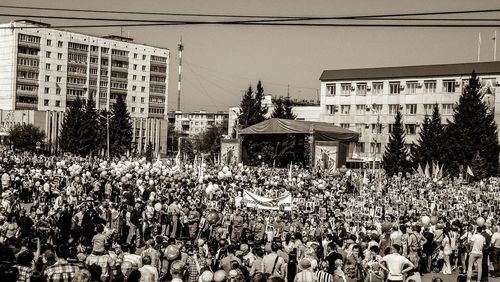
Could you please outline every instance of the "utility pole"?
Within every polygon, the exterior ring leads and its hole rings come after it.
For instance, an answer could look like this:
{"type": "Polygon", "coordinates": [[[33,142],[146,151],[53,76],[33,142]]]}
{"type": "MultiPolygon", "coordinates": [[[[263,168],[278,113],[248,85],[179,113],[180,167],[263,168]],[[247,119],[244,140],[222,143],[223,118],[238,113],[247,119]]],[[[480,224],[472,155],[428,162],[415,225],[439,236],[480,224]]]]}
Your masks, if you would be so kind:
{"type": "Polygon", "coordinates": [[[178,76],[178,88],[177,107],[177,111],[180,111],[181,109],[181,86],[182,68],[182,52],[184,47],[182,43],[182,36],[178,45],[179,57],[178,76]]]}

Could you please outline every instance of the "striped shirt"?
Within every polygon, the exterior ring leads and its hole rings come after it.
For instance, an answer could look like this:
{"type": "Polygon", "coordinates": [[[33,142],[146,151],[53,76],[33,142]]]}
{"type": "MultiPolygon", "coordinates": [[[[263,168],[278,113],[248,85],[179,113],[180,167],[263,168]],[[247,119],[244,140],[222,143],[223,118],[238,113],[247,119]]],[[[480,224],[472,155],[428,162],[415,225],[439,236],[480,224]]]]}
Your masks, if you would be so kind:
{"type": "Polygon", "coordinates": [[[315,274],[318,280],[318,282],[333,282],[333,275],[325,271],[321,270],[320,270],[315,273],[315,274]]]}

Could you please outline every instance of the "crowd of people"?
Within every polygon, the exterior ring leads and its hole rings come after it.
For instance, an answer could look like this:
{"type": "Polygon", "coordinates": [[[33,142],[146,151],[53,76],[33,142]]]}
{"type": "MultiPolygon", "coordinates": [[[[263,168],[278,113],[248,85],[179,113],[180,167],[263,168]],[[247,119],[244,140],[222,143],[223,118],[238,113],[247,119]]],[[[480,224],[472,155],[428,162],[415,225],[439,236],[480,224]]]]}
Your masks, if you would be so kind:
{"type": "Polygon", "coordinates": [[[447,275],[455,274],[462,281],[487,281],[492,277],[500,277],[500,237],[499,222],[500,180],[493,177],[474,184],[459,178],[432,179],[418,174],[389,178],[380,173],[344,171],[332,173],[307,171],[296,167],[276,169],[265,166],[250,167],[239,164],[228,166],[207,165],[199,160],[188,164],[175,161],[126,158],[108,160],[73,156],[46,156],[2,150],[0,154],[0,169],[2,184],[0,207],[0,281],[235,281],[295,281],[299,282],[350,281],[421,281],[423,276],[430,280],[437,271],[447,275]],[[292,203],[289,209],[270,207],[249,207],[244,195],[245,191],[270,199],[291,195],[292,203]]]}

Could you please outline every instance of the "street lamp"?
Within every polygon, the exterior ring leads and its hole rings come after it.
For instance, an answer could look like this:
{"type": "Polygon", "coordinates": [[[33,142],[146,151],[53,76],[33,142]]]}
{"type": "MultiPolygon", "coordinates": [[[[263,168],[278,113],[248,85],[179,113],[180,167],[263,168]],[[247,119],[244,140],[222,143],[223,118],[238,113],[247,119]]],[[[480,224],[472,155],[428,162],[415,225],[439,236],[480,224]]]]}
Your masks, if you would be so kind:
{"type": "Polygon", "coordinates": [[[376,161],[377,149],[377,144],[379,134],[381,130],[380,121],[380,114],[379,105],[375,103],[373,104],[372,104],[371,108],[368,108],[369,111],[372,111],[372,113],[377,114],[377,120],[376,127],[375,138],[373,138],[374,143],[373,154],[373,159],[372,174],[374,174],[375,170],[376,161]]]}
{"type": "Polygon", "coordinates": [[[114,117],[114,115],[109,112],[106,112],[106,115],[100,114],[99,115],[104,118],[106,119],[107,137],[107,156],[108,160],[110,156],[110,144],[109,135],[110,137],[109,130],[109,122],[110,118],[114,117]]]}

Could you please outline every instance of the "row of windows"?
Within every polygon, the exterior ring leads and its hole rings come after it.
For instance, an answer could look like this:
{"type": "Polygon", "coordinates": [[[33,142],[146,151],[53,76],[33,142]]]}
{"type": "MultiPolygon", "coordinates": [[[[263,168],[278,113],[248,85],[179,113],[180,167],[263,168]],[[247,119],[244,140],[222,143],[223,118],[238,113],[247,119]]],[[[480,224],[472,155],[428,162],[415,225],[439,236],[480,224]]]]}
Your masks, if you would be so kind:
{"type": "Polygon", "coordinates": [[[159,85],[151,85],[150,88],[150,92],[154,93],[158,93],[165,94],[166,89],[165,86],[159,85]]]}
{"type": "Polygon", "coordinates": [[[114,72],[114,70],[111,74],[111,77],[114,78],[118,78],[127,79],[128,75],[126,73],[118,72],[114,72]]]}
{"type": "Polygon", "coordinates": [[[18,36],[19,41],[34,43],[40,43],[40,37],[24,34],[19,34],[19,38],[18,36]]]}
{"type": "MultiPolygon", "coordinates": [[[[404,108],[398,104],[389,104],[388,106],[389,110],[388,114],[395,115],[399,109],[403,114],[410,115],[416,115],[418,112],[418,104],[406,104],[404,108]]],[[[351,111],[351,105],[340,105],[340,109],[339,109],[337,105],[327,105],[327,110],[328,114],[333,115],[340,110],[340,113],[344,115],[353,114],[355,113],[351,111]]],[[[455,104],[441,104],[440,112],[444,115],[449,115],[453,114],[455,104]]],[[[356,105],[356,110],[355,114],[359,115],[363,115],[369,113],[371,109],[369,109],[366,105],[362,104],[363,105],[356,105]]],[[[423,104],[424,114],[431,115],[435,104],[423,104]]],[[[381,113],[385,107],[382,105],[376,105],[376,108],[372,109],[377,113],[381,113]]]]}
{"type": "Polygon", "coordinates": [[[21,84],[17,84],[17,90],[33,92],[37,92],[38,90],[38,86],[34,85],[27,85],[21,84]]]}
{"type": "MultiPolygon", "coordinates": [[[[340,83],[339,93],[337,93],[337,84],[332,83],[326,84],[326,91],[327,95],[332,96],[339,94],[343,96],[349,96],[354,90],[356,95],[364,96],[370,91],[374,94],[384,94],[384,82],[373,82],[370,89],[367,83],[356,83],[355,87],[350,83],[340,83]]],[[[404,85],[399,82],[389,82],[389,94],[400,94],[406,88],[406,94],[413,94],[417,93],[417,89],[423,88],[423,93],[435,93],[437,88],[437,84],[436,80],[427,80],[423,84],[416,81],[407,81],[404,85]]],[[[460,82],[453,80],[444,80],[442,83],[442,92],[454,93],[460,85],[460,82]]]]}
{"type": "MultiPolygon", "coordinates": [[[[61,103],[61,101],[59,100],[55,100],[54,106],[56,107],[60,107],[61,103]]],[[[44,106],[50,106],[50,103],[48,99],[45,99],[44,102],[44,106]]]]}
{"type": "MultiPolygon", "coordinates": [[[[368,128],[371,132],[371,134],[380,134],[384,133],[384,128],[388,127],[387,128],[387,133],[390,134],[392,133],[394,126],[394,124],[382,125],[384,124],[358,124],[360,123],[356,124],[354,130],[359,133],[360,133],[360,138],[365,132],[368,128]]],[[[417,134],[417,131],[418,125],[414,124],[405,124],[405,131],[407,135],[413,135],[417,134]]],[[[350,129],[350,124],[348,123],[341,123],[340,125],[341,127],[346,129],[350,129]]]]}
{"type": "Polygon", "coordinates": [[[356,144],[356,152],[359,153],[365,153],[365,146],[369,146],[370,149],[369,152],[372,153],[380,154],[382,150],[382,144],[380,143],[376,143],[372,142],[368,143],[360,142],[356,144]]]}
{"type": "MultiPolygon", "coordinates": [[[[44,89],[44,94],[51,94],[50,88],[46,87],[44,89]]],[[[56,93],[54,94],[59,95],[61,94],[61,90],[60,88],[56,88],[56,93]]],[[[68,90],[69,92],[69,89],[68,90]]]]}
{"type": "Polygon", "coordinates": [[[70,84],[86,84],[86,78],[69,77],[68,76],[67,82],[70,84]]]}
{"type": "Polygon", "coordinates": [[[164,57],[152,55],[151,57],[151,61],[161,62],[165,62],[167,61],[167,57],[164,57]]]}
{"type": "Polygon", "coordinates": [[[127,83],[115,82],[111,82],[111,88],[120,89],[125,89],[126,91],[127,87],[127,83]]]}
{"type": "Polygon", "coordinates": [[[149,98],[150,103],[153,103],[162,104],[166,101],[165,100],[164,98],[154,97],[150,97],[150,100],[149,98]]]}
{"type": "Polygon", "coordinates": [[[121,56],[128,57],[128,53],[130,52],[126,51],[117,49],[113,49],[112,51],[112,55],[117,55],[121,56]]]}
{"type": "MultiPolygon", "coordinates": [[[[132,87],[132,91],[137,91],[137,86],[133,85],[132,87]]],[[[146,88],[145,87],[141,87],[141,92],[143,92],[144,93],[146,88]]]]}
{"type": "Polygon", "coordinates": [[[39,61],[35,59],[18,58],[17,63],[19,65],[35,67],[38,67],[39,65],[39,61]]]}
{"type": "Polygon", "coordinates": [[[89,47],[88,45],[87,45],[73,42],[69,42],[68,44],[68,48],[71,49],[78,50],[87,51],[89,47]]]}
{"type": "Polygon", "coordinates": [[[39,50],[37,49],[23,47],[19,46],[21,47],[18,47],[18,53],[22,54],[33,55],[37,55],[39,54],[39,50]]]}
{"type": "Polygon", "coordinates": [[[165,109],[163,108],[149,108],[149,113],[154,114],[163,114],[165,113],[165,109]]]}
{"type": "MultiPolygon", "coordinates": [[[[56,65],[56,70],[58,71],[62,71],[62,65],[56,65]]],[[[51,70],[51,64],[47,63],[45,67],[46,70],[51,70]]]]}
{"type": "Polygon", "coordinates": [[[128,64],[124,62],[118,61],[113,60],[111,66],[113,67],[128,68],[128,64]]]}
{"type": "Polygon", "coordinates": [[[68,56],[68,61],[71,62],[86,63],[87,61],[87,56],[85,55],[69,53],[68,56]]]}
{"type": "MultiPolygon", "coordinates": [[[[134,53],[134,57],[133,55],[134,59],[136,59],[138,58],[138,54],[136,53],[134,53]]],[[[147,56],[146,55],[142,55],[142,60],[146,60],[147,56]]]]}
{"type": "Polygon", "coordinates": [[[68,65],[68,72],[78,73],[82,74],[86,74],[87,72],[87,68],[85,67],[76,66],[72,66],[68,65]]]}
{"type": "Polygon", "coordinates": [[[154,75],[150,76],[150,81],[155,82],[165,82],[166,78],[167,77],[157,76],[152,76],[154,75]]]}
{"type": "Polygon", "coordinates": [[[39,74],[36,72],[18,71],[17,76],[19,78],[23,79],[27,79],[38,80],[39,74]]]}
{"type": "Polygon", "coordinates": [[[80,97],[84,96],[85,92],[85,90],[77,89],[67,89],[67,95],[80,96],[80,97]]]}
{"type": "MultiPolygon", "coordinates": [[[[137,111],[136,112],[136,107],[132,107],[131,109],[132,113],[136,113],[137,111]]],[[[140,113],[144,113],[145,108],[144,110],[144,108],[140,108],[140,113]]]]}
{"type": "MultiPolygon", "coordinates": [[[[51,58],[52,53],[50,51],[46,51],[46,56],[47,58],[51,58]]],[[[61,60],[63,55],[62,53],[57,53],[57,59],[61,60]]]]}
{"type": "Polygon", "coordinates": [[[152,65],[150,68],[151,72],[157,72],[166,73],[166,67],[160,66],[156,66],[152,65]]]}

